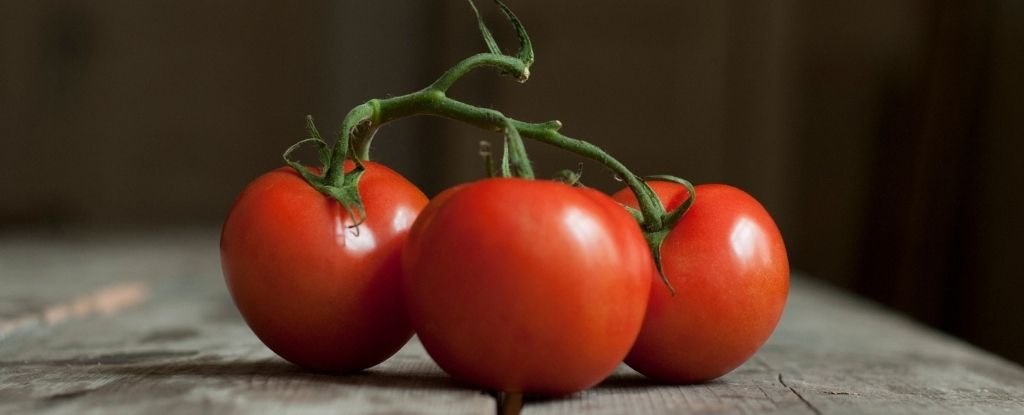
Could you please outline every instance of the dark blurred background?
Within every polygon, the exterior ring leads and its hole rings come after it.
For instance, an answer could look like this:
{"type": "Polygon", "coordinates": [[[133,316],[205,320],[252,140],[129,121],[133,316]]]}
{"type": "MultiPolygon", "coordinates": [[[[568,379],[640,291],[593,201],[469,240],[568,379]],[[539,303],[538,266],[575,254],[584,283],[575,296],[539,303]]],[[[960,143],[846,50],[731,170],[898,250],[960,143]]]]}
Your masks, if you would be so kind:
{"type": "MultiPolygon", "coordinates": [[[[1020,362],[1024,360],[1024,296],[1022,201],[1024,138],[1024,1],[1004,0],[818,2],[810,0],[696,2],[692,1],[580,2],[508,0],[533,36],[538,58],[531,80],[523,86],[486,70],[465,78],[451,94],[525,120],[561,119],[566,134],[598,143],[641,174],[670,173],[699,182],[727,182],[748,190],[772,212],[785,236],[793,268],[871,297],[941,329],[1020,362]]],[[[469,8],[462,1],[302,2],[76,2],[43,0],[0,4],[0,230],[157,229],[219,225],[235,195],[256,175],[282,164],[280,152],[303,136],[303,115],[314,114],[322,131],[334,134],[348,108],[370,99],[421,89],[457,60],[484,49],[469,8]]],[[[444,187],[481,176],[477,141],[499,137],[448,121],[422,118],[391,125],[376,136],[374,157],[395,167],[432,195],[444,187]]],[[[576,166],[579,159],[528,142],[541,175],[576,166]]],[[[618,186],[600,165],[584,166],[584,181],[608,191],[618,186]]],[[[491,4],[480,4],[502,42],[513,47],[512,34],[491,4]]]]}

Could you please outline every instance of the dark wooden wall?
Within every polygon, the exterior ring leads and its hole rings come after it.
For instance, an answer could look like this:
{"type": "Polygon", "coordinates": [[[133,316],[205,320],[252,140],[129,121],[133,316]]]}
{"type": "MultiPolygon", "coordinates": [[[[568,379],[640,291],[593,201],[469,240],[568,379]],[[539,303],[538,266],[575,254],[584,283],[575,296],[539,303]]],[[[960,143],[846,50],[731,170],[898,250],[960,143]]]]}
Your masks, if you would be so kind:
{"type": "MultiPolygon", "coordinates": [[[[560,119],[566,134],[596,142],[641,173],[670,173],[701,182],[730,182],[750,191],[774,214],[786,238],[793,266],[860,292],[1019,361],[1024,361],[1024,317],[1016,307],[1023,288],[1015,254],[1024,246],[1020,219],[1024,145],[1024,6],[1014,0],[821,3],[809,0],[698,2],[556,2],[521,0],[511,2],[534,38],[538,58],[531,81],[522,85],[485,71],[465,78],[452,94],[526,120],[560,119]]],[[[302,116],[312,112],[323,131],[334,133],[346,109],[371,97],[399,94],[422,87],[456,60],[483,49],[469,10],[461,1],[311,2],[287,6],[263,2],[242,4],[13,2],[0,3],[0,227],[137,227],[217,224],[243,183],[280,163],[280,151],[302,136],[302,116]]],[[[402,171],[432,194],[449,185],[479,177],[478,140],[498,137],[444,120],[418,119],[387,128],[377,136],[375,156],[402,171]]],[[[576,165],[577,160],[541,145],[529,146],[541,175],[576,165]]],[[[608,191],[618,186],[600,166],[586,164],[583,180],[608,191]]],[[[483,7],[499,37],[512,46],[510,33],[491,7],[483,7]]]]}

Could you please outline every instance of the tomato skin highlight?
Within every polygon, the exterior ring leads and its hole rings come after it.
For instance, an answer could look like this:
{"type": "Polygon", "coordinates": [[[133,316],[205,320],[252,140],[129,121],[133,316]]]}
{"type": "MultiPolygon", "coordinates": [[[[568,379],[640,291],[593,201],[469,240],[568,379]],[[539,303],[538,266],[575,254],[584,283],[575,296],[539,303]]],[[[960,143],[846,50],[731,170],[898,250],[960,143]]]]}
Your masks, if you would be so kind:
{"type": "MultiPolygon", "coordinates": [[[[696,201],[665,239],[662,248],[663,270],[678,293],[673,297],[660,281],[652,290],[644,326],[625,361],[630,367],[651,378],[670,383],[699,383],[719,377],[731,371],[753,356],[773,332],[782,314],[789,288],[789,265],[783,240],[773,220],[756,200],[741,190],[725,185],[696,185],[696,201]]],[[[673,209],[686,201],[688,194],[683,186],[673,183],[655,181],[649,183],[667,209],[673,209]]],[[[612,196],[620,202],[636,208],[636,199],[627,189],[612,196]]]]}
{"type": "Polygon", "coordinates": [[[223,275],[233,300],[247,323],[260,340],[281,357],[301,367],[320,372],[347,373],[368,368],[388,358],[404,345],[412,335],[400,293],[400,252],[410,226],[427,201],[423,193],[397,173],[380,164],[368,162],[358,185],[366,211],[366,220],[356,229],[347,227],[353,223],[340,203],[320,193],[303,180],[292,168],[284,167],[265,173],[247,186],[233,205],[223,227],[220,245],[223,275]]]}
{"type": "Polygon", "coordinates": [[[458,380],[484,389],[550,396],[565,395],[593,386],[608,376],[627,353],[640,328],[649,295],[653,265],[643,237],[631,216],[605,195],[590,189],[578,189],[560,183],[509,179],[487,179],[447,190],[433,199],[414,224],[402,255],[405,296],[411,322],[427,351],[442,369],[458,380]]]}

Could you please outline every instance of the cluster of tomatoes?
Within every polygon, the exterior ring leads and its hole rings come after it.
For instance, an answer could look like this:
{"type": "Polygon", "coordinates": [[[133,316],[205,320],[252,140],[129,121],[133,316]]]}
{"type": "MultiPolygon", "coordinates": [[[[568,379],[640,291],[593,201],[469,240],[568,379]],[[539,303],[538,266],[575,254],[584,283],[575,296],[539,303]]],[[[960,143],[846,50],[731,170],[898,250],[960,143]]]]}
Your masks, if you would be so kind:
{"type": "Polygon", "coordinates": [[[788,260],[780,233],[764,208],[748,194],[727,185],[690,186],[688,182],[664,176],[645,184],[629,173],[629,188],[610,196],[588,188],[560,182],[534,180],[519,134],[545,139],[551,145],[584,151],[622,174],[626,169],[601,150],[557,133],[560,123],[526,124],[449,98],[444,94],[454,81],[474,68],[492,66],[525,82],[533,59],[532,43],[518,18],[499,0],[494,0],[520,37],[520,50],[515,56],[502,54],[475,5],[469,0],[490,53],[474,55],[453,67],[428,88],[412,94],[371,101],[350,111],[330,156],[310,117],[306,127],[311,136],[285,152],[286,167],[262,175],[245,188],[232,208],[222,230],[221,257],[226,284],[243,317],[260,340],[280,356],[312,371],[349,373],[372,367],[396,353],[415,333],[436,363],[453,377],[469,385],[495,391],[551,396],[573,393],[601,382],[623,361],[638,372],[666,383],[695,383],[717,378],[742,364],[767,340],[781,316],[789,286],[788,260]],[[444,116],[506,133],[503,175],[453,187],[428,200],[417,187],[386,166],[347,155],[348,148],[368,150],[368,141],[348,142],[355,130],[370,133],[382,123],[418,113],[444,116]],[[289,161],[288,153],[304,142],[317,142],[326,173],[289,161]]]}
{"type": "MultiPolygon", "coordinates": [[[[623,361],[635,370],[665,383],[693,383],[717,378],[742,364],[766,341],[780,318],[789,288],[789,270],[783,241],[771,217],[755,199],[732,186],[698,185],[694,202],[660,246],[664,276],[679,293],[672,295],[659,276],[643,232],[624,206],[637,207],[637,201],[628,189],[610,196],[591,189],[558,182],[512,178],[489,178],[447,189],[429,201],[415,185],[382,164],[367,162],[358,184],[366,219],[354,224],[348,209],[312,187],[291,168],[276,169],[254,180],[238,197],[223,227],[220,252],[227,286],[244,319],[264,344],[285,359],[313,371],[348,373],[374,366],[398,351],[415,333],[436,363],[456,380],[484,389],[551,396],[568,394],[600,383],[623,361]]],[[[649,182],[665,209],[675,209],[691,196],[682,185],[668,182],[649,182]]]]}

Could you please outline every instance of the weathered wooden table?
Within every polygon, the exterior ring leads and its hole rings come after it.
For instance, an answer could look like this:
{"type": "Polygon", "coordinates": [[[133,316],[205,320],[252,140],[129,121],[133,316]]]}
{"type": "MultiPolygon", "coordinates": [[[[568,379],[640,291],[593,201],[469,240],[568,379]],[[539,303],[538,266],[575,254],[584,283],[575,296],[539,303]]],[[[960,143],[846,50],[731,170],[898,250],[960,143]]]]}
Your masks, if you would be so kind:
{"type": "MultiPolygon", "coordinates": [[[[492,414],[501,409],[495,395],[455,385],[429,358],[415,339],[391,360],[357,375],[333,376],[307,373],[277,358],[252,335],[230,302],[220,274],[215,233],[199,231],[156,235],[83,236],[54,238],[26,235],[0,236],[0,413],[114,414],[119,413],[187,414],[202,413],[360,413],[383,414],[415,413],[492,414]]],[[[783,321],[767,345],[747,364],[713,383],[693,386],[658,385],[623,367],[601,385],[565,399],[525,401],[522,413],[611,414],[673,413],[914,413],[929,414],[1024,413],[1024,369],[874,306],[797,275],[783,321]]]]}

